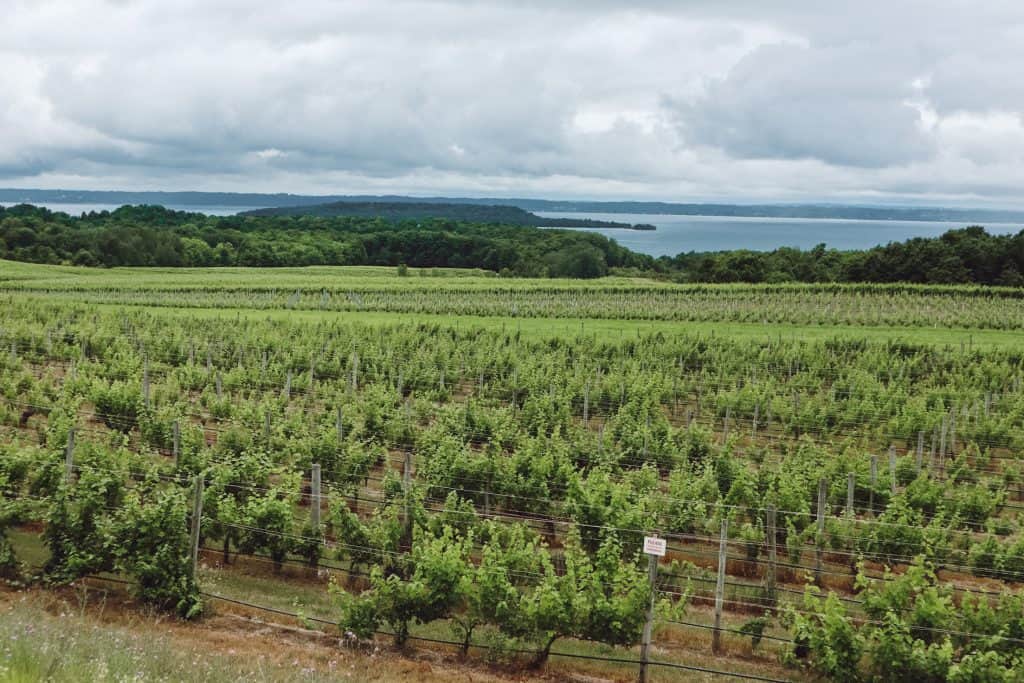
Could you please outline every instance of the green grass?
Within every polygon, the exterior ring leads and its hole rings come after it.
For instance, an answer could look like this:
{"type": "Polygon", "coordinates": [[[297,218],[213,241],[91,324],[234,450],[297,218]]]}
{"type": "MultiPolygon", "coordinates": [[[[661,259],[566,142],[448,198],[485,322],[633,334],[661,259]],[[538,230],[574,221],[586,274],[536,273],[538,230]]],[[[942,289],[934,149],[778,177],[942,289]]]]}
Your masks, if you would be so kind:
{"type": "MultiPolygon", "coordinates": [[[[125,625],[106,624],[84,614],[84,604],[36,594],[23,594],[0,608],[0,683],[124,681],[326,681],[340,678],[335,673],[312,666],[300,652],[295,666],[281,664],[245,654],[220,651],[215,646],[205,647],[201,642],[187,643],[166,639],[166,629],[152,621],[139,618],[125,625]]],[[[369,680],[356,673],[345,680],[369,680]]],[[[98,602],[103,598],[95,590],[91,601],[98,602]]]]}
{"type": "MultiPolygon", "coordinates": [[[[660,332],[667,334],[685,333],[752,341],[776,340],[791,341],[816,341],[840,338],[866,339],[872,341],[899,341],[908,343],[957,346],[962,343],[980,349],[1024,347],[1024,335],[1015,330],[952,328],[886,327],[710,322],[685,322],[646,320],[623,320],[592,318],[520,318],[420,313],[362,312],[227,308],[184,308],[152,307],[147,310],[157,316],[216,319],[283,320],[314,323],[326,320],[348,321],[370,324],[422,323],[457,328],[463,330],[474,329],[518,331],[525,337],[533,339],[570,338],[582,335],[613,339],[660,332]]],[[[94,304],[97,310],[116,310],[133,307],[123,304],[94,304]]]]}

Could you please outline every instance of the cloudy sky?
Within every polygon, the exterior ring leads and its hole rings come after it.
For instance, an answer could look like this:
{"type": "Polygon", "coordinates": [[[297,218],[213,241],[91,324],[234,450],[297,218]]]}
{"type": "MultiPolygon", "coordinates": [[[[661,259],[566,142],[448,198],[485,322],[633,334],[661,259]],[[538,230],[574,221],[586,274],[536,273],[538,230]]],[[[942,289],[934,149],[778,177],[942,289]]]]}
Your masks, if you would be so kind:
{"type": "Polygon", "coordinates": [[[302,193],[388,193],[636,199],[1024,205],[1024,4],[1017,0],[861,0],[857,3],[742,0],[546,0],[433,2],[308,0],[0,0],[0,186],[45,188],[282,191],[302,193]]]}

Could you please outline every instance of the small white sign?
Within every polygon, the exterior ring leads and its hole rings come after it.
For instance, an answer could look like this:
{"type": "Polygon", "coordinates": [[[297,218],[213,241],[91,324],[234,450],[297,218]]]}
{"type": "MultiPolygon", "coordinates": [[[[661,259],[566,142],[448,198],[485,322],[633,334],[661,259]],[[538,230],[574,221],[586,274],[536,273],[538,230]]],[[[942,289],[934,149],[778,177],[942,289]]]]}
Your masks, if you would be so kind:
{"type": "Polygon", "coordinates": [[[658,537],[644,537],[643,552],[649,555],[664,556],[666,552],[666,540],[658,537]]]}

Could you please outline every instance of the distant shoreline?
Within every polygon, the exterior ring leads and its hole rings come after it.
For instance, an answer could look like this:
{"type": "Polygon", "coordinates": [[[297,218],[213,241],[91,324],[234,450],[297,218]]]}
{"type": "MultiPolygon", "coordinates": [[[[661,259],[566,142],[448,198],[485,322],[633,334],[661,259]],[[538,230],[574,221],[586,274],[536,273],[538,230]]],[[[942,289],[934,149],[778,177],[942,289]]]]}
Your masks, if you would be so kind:
{"type": "Polygon", "coordinates": [[[792,204],[746,204],[631,201],[557,200],[523,198],[418,197],[397,195],[301,195],[282,193],[239,193],[199,192],[59,190],[0,188],[0,204],[36,203],[59,204],[143,204],[189,206],[201,211],[203,206],[249,210],[256,208],[307,206],[337,202],[381,203],[450,204],[516,207],[531,212],[631,214],[765,218],[788,218],[878,220],[967,223],[1024,223],[1024,209],[959,208],[924,206],[878,206],[800,203],[792,204]]]}

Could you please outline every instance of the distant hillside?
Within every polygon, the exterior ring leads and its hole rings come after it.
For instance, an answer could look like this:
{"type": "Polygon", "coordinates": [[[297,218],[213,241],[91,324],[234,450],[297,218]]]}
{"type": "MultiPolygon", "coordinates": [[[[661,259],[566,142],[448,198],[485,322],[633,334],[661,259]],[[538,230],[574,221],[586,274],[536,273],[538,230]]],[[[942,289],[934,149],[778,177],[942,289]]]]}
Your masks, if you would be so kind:
{"type": "Polygon", "coordinates": [[[592,228],[592,227],[649,230],[655,230],[654,226],[645,224],[634,224],[589,219],[545,218],[514,206],[505,206],[459,203],[355,201],[340,201],[315,205],[301,205],[252,210],[238,214],[244,216],[268,217],[275,216],[297,216],[381,218],[391,221],[439,219],[531,227],[592,228]]]}
{"type": "MultiPolygon", "coordinates": [[[[507,206],[516,207],[531,212],[619,213],[751,217],[927,221],[983,224],[1024,222],[1024,210],[930,207],[894,207],[827,204],[744,204],[629,201],[555,200],[520,198],[415,197],[396,195],[312,195],[212,192],[194,192],[52,190],[0,188],[0,204],[47,203],[186,206],[200,210],[206,207],[306,207],[336,202],[385,204],[507,206]]],[[[552,225],[546,218],[544,225],[552,225]]]]}

